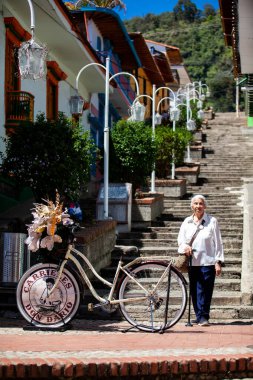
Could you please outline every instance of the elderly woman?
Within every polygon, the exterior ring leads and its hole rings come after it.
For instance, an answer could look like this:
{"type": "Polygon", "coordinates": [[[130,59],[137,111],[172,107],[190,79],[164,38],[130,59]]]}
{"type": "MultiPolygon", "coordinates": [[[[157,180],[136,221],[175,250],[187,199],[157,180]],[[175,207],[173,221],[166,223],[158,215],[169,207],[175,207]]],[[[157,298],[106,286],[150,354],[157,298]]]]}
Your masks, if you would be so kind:
{"type": "Polygon", "coordinates": [[[219,226],[216,218],[206,213],[207,201],[203,195],[197,194],[191,200],[191,207],[193,214],[185,219],[181,225],[178,237],[178,252],[192,257],[192,265],[190,269],[190,283],[192,300],[196,318],[193,322],[203,326],[209,326],[209,318],[210,308],[215,280],[215,276],[221,275],[221,265],[224,261],[224,257],[223,248],[219,226]],[[193,235],[196,237],[192,240],[193,235]],[[196,230],[198,230],[196,235],[196,230]]]}

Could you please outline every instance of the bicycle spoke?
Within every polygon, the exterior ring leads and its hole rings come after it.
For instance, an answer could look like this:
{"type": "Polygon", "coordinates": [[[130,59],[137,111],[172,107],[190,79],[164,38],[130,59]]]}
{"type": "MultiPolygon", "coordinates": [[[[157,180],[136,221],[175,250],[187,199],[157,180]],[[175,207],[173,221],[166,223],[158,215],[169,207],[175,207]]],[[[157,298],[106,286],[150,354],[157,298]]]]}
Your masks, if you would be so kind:
{"type": "Polygon", "coordinates": [[[163,325],[165,329],[174,325],[181,317],[184,312],[186,305],[186,292],[185,285],[180,276],[172,266],[168,272],[167,265],[160,262],[150,262],[136,267],[131,271],[131,276],[135,278],[135,282],[127,275],[123,280],[119,290],[120,307],[121,311],[126,320],[133,325],[142,330],[151,331],[155,331],[160,330],[163,325]],[[147,291],[145,293],[136,283],[140,283],[147,291]],[[131,297],[131,302],[127,301],[131,297]]]}

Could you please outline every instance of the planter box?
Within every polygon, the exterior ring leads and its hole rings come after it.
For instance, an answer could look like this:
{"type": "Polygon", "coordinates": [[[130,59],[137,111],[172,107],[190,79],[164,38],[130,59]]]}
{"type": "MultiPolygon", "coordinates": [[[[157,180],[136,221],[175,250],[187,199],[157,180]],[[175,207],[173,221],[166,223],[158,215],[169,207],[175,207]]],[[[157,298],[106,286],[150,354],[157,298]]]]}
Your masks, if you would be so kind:
{"type": "Polygon", "coordinates": [[[199,141],[201,141],[202,143],[203,139],[203,132],[200,128],[200,130],[196,130],[193,135],[194,135],[194,140],[199,141]]]}
{"type": "MultiPolygon", "coordinates": [[[[106,220],[104,221],[97,221],[94,226],[90,226],[81,231],[77,233],[77,240],[75,244],[76,248],[85,254],[91,262],[98,273],[101,269],[111,264],[111,253],[114,248],[116,241],[116,230],[117,222],[113,220],[106,220]]],[[[88,270],[89,278],[92,278],[92,273],[88,270]]],[[[79,260],[83,263],[81,259],[79,260]]]]}
{"type": "Polygon", "coordinates": [[[210,120],[214,119],[215,115],[213,111],[214,110],[207,110],[209,111],[204,111],[204,118],[210,120]]]}
{"type": "Polygon", "coordinates": [[[133,199],[132,206],[132,225],[147,226],[151,225],[151,222],[161,215],[164,209],[164,195],[159,193],[149,193],[143,198],[137,199],[133,199]]]}
{"type": "Polygon", "coordinates": [[[186,184],[186,180],[187,179],[184,178],[180,179],[163,179],[159,180],[159,179],[155,181],[155,185],[156,189],[159,193],[163,193],[165,197],[174,198],[179,198],[183,197],[186,193],[187,191],[186,184]]]}
{"type": "Polygon", "coordinates": [[[198,176],[200,172],[200,165],[196,165],[194,166],[187,166],[179,167],[175,169],[175,173],[177,178],[185,178],[187,184],[196,184],[198,180],[198,176]]]}
{"type": "MultiPolygon", "coordinates": [[[[197,144],[199,145],[191,145],[190,148],[190,153],[191,159],[199,159],[203,157],[203,148],[202,144],[197,144]]],[[[187,151],[185,156],[186,158],[187,156],[187,151]]]]}

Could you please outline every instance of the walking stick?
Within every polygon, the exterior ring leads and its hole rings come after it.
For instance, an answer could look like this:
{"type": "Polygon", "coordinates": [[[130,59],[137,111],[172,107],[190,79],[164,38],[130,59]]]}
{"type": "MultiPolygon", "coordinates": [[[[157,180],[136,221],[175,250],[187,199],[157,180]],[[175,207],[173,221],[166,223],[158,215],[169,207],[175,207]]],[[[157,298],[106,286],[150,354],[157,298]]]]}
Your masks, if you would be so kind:
{"type": "Polygon", "coordinates": [[[188,306],[188,321],[185,326],[188,326],[192,327],[193,325],[190,320],[191,308],[191,283],[192,267],[192,256],[189,256],[189,266],[188,270],[189,280],[189,289],[188,306]]]}

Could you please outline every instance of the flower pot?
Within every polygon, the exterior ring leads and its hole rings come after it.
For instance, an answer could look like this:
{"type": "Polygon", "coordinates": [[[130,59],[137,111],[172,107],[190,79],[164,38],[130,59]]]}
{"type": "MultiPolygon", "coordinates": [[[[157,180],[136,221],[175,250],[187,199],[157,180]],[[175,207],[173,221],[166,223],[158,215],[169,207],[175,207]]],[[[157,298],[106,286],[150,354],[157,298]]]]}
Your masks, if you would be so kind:
{"type": "Polygon", "coordinates": [[[132,206],[132,225],[137,226],[146,226],[151,225],[151,222],[161,215],[164,209],[164,195],[160,193],[146,193],[144,197],[140,199],[133,199],[132,206]]]}
{"type": "Polygon", "coordinates": [[[155,185],[157,192],[162,193],[163,193],[165,197],[174,198],[180,198],[182,197],[186,194],[187,190],[186,185],[186,181],[185,177],[180,179],[158,179],[155,181],[155,185]]]}

